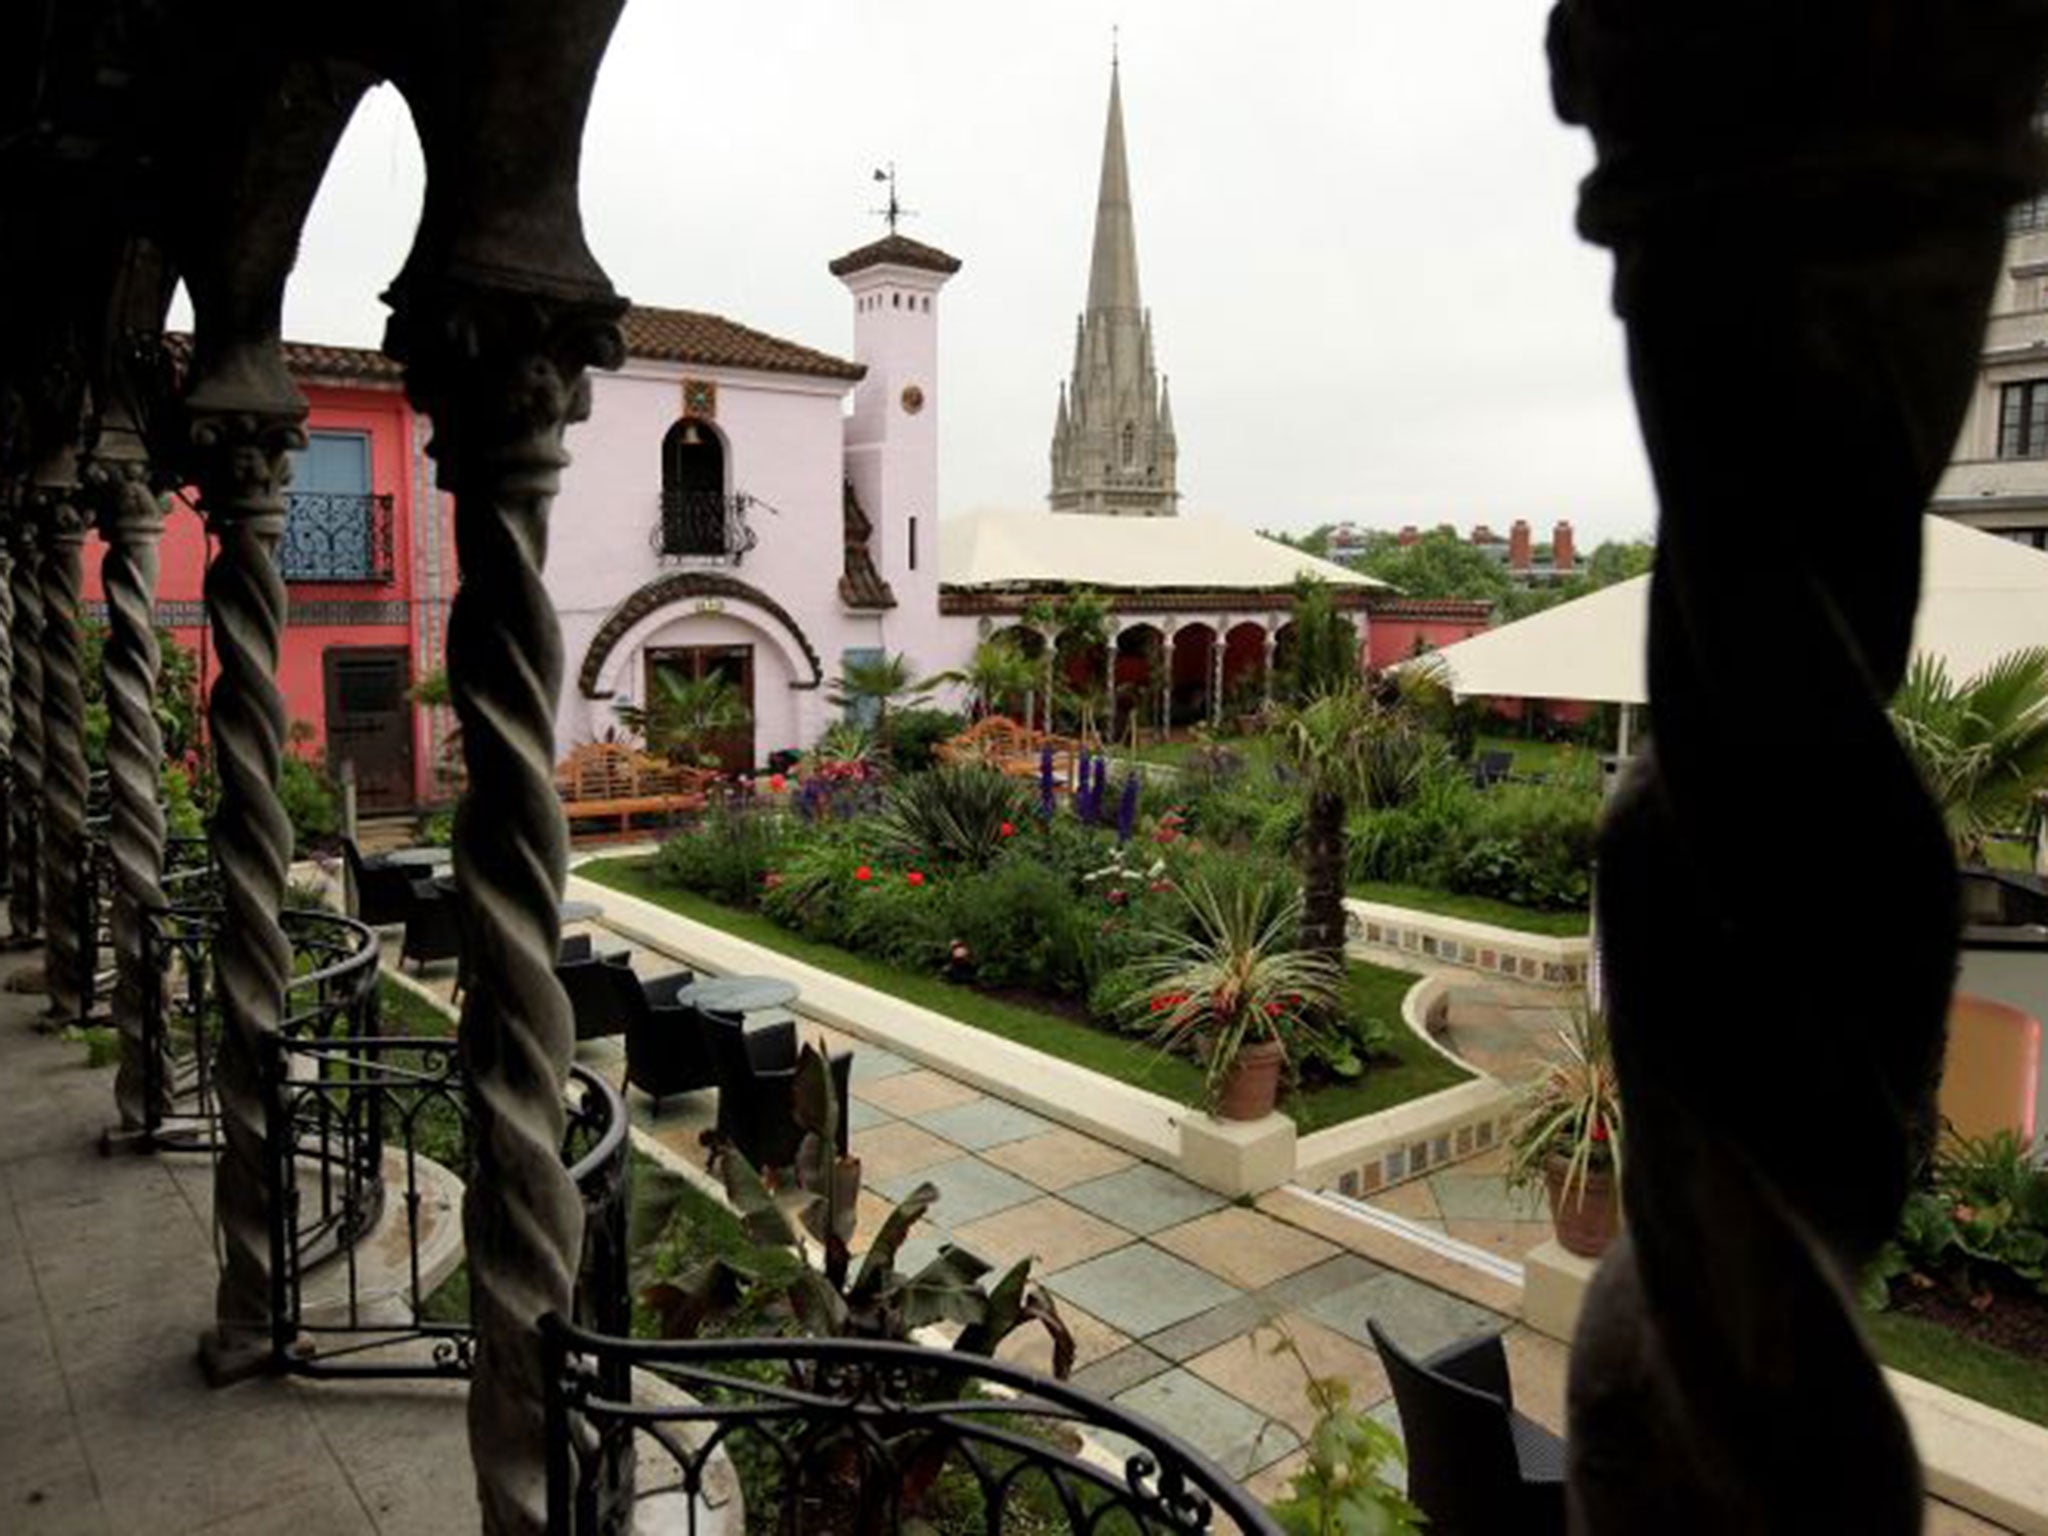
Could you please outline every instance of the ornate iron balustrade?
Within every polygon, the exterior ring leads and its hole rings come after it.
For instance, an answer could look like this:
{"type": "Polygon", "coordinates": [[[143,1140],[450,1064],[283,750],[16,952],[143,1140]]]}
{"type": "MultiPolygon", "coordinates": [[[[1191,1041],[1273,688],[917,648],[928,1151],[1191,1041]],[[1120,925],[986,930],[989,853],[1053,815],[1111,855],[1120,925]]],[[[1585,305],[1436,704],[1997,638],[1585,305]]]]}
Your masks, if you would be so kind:
{"type": "MultiPolygon", "coordinates": [[[[275,1158],[272,1209],[273,1346],[279,1365],[309,1376],[402,1378],[466,1377],[472,1368],[474,1333],[463,1290],[451,1282],[460,1252],[460,1196],[475,1164],[474,1126],[467,1079],[454,1037],[387,1037],[376,1030],[375,952],[356,999],[353,965],[338,966],[322,977],[310,1003],[293,1011],[291,1031],[266,1041],[265,1084],[275,1158]],[[381,1246],[382,1270],[366,1264],[361,1241],[395,1203],[403,1231],[395,1244],[381,1246]],[[365,1029],[339,1036],[321,1027],[323,1017],[335,1010],[365,1029]]],[[[626,1259],[627,1140],[625,1107],[616,1090],[584,1068],[572,1068],[563,1159],[585,1200],[587,1237],[578,1302],[589,1320],[623,1328],[631,1320],[626,1259]]]]}
{"type": "Polygon", "coordinates": [[[717,492],[664,488],[661,494],[659,521],[652,534],[655,552],[664,559],[684,560],[699,559],[725,561],[736,565],[759,543],[748,516],[755,499],[742,492],[728,496],[717,492]]]}
{"type": "Polygon", "coordinates": [[[984,1528],[1197,1535],[1232,1525],[1247,1536],[1277,1536],[1278,1528],[1255,1499],[1185,1441],[1088,1393],[1002,1362],[895,1343],[800,1339],[650,1342],[600,1335],[551,1316],[543,1321],[550,1429],[549,1530],[552,1536],[597,1536],[634,1525],[618,1491],[638,1484],[639,1526],[698,1532],[721,1477],[738,1475],[751,1529],[895,1532],[937,1491],[980,1499],[984,1528]],[[631,1399],[630,1372],[653,1372],[676,1390],[655,1401],[631,1399]]]}
{"type": "Polygon", "coordinates": [[[289,492],[286,496],[288,517],[278,556],[281,573],[288,582],[372,584],[390,583],[394,568],[393,498],[390,494],[319,492],[289,492]]]}

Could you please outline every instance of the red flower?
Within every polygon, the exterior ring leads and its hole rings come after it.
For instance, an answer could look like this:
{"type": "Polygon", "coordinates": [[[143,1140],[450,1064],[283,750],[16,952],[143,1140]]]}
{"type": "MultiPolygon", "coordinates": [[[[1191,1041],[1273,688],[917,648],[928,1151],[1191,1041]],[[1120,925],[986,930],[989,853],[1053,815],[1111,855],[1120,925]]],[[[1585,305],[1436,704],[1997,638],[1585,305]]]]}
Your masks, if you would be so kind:
{"type": "Polygon", "coordinates": [[[1168,892],[1174,888],[1171,880],[1162,879],[1151,882],[1149,889],[1154,893],[1168,892]]]}
{"type": "Polygon", "coordinates": [[[1123,905],[1128,899],[1128,893],[1120,888],[1113,888],[1107,894],[1107,899],[1113,905],[1123,905]]]}
{"type": "Polygon", "coordinates": [[[1156,1013],[1164,1011],[1169,1005],[1167,997],[1161,996],[1155,996],[1149,1000],[1150,1011],[1156,1013]]]}
{"type": "Polygon", "coordinates": [[[1277,1018],[1282,1014],[1283,1010],[1282,1004],[1277,1001],[1269,1001],[1265,1006],[1264,1011],[1269,1018],[1277,1018]]]}
{"type": "Polygon", "coordinates": [[[770,789],[774,792],[780,793],[786,789],[786,780],[784,775],[778,773],[770,776],[768,781],[770,789]]]}
{"type": "Polygon", "coordinates": [[[906,882],[913,887],[922,886],[925,882],[924,874],[913,869],[906,874],[906,882]]]}
{"type": "Polygon", "coordinates": [[[1609,1134],[1605,1120],[1596,1120],[1591,1133],[1591,1140],[1597,1143],[1606,1143],[1609,1139],[1609,1134]]]}
{"type": "Polygon", "coordinates": [[[867,882],[872,879],[873,871],[869,865],[864,864],[857,867],[854,873],[854,878],[860,882],[867,882]]]}
{"type": "Polygon", "coordinates": [[[782,876],[777,872],[770,872],[764,873],[763,883],[765,889],[777,889],[782,882],[782,876]]]}
{"type": "Polygon", "coordinates": [[[1008,838],[1014,835],[1016,830],[1013,824],[1006,820],[999,824],[999,835],[1003,838],[1008,838]]]}

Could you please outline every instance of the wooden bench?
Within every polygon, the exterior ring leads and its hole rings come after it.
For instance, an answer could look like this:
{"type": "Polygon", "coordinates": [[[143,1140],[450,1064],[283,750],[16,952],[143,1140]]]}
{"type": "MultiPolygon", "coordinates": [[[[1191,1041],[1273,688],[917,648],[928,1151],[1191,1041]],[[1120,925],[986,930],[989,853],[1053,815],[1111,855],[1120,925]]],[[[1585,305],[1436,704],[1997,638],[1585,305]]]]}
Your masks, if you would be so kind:
{"type": "Polygon", "coordinates": [[[708,802],[708,789],[718,776],[714,771],[677,765],[619,743],[607,742],[577,746],[556,768],[556,786],[569,821],[616,819],[620,833],[628,831],[635,816],[669,817],[703,809],[708,802]]]}
{"type": "Polygon", "coordinates": [[[1074,778],[1080,747],[1078,740],[1035,730],[1005,716],[990,715],[936,748],[936,756],[945,763],[971,763],[991,767],[1008,775],[1037,781],[1041,773],[1044,749],[1050,745],[1054,754],[1055,786],[1065,789],[1074,778]]]}

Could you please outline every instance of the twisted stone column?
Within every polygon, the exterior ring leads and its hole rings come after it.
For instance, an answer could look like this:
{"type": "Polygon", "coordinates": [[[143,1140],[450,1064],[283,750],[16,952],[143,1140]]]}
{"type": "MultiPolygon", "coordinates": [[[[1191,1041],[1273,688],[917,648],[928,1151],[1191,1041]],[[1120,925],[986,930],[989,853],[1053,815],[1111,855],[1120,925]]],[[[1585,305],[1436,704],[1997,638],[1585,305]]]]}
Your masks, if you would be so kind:
{"type": "Polygon", "coordinates": [[[1834,1532],[1903,1536],[1921,1529],[1922,1490],[1908,1429],[1860,1335],[1855,1279],[1896,1226],[1941,1057],[1958,914],[1947,836],[1885,714],[1909,661],[1926,508],[1970,398],[2005,237],[2004,210],[2048,169],[2028,121],[2048,70],[2048,14],[2029,0],[1794,7],[1749,0],[1567,0],[1552,15],[1553,82],[1561,112],[1593,129],[1599,163],[1581,191],[1580,230],[1616,252],[1615,296],[1662,514],[1650,601],[1648,673],[1657,734],[1608,804],[1600,837],[1597,899],[1610,1026],[1625,1112],[1625,1235],[1593,1280],[1570,1364],[1572,1530],[1585,1535],[1834,1532]],[[1819,820],[1872,831],[1830,850],[1824,880],[1853,900],[1822,900],[1781,866],[1819,820]]]}
{"type": "Polygon", "coordinates": [[[82,553],[88,522],[75,488],[59,488],[46,495],[43,508],[44,558],[41,567],[44,753],[41,814],[45,944],[44,972],[50,1000],[48,1017],[67,1022],[80,1020],[90,1007],[80,975],[93,935],[82,931],[79,908],[82,882],[92,878],[86,834],[88,767],[84,745],[82,553]]]}
{"type": "Polygon", "coordinates": [[[12,554],[4,542],[0,542],[0,893],[8,892],[12,882],[13,813],[12,808],[12,766],[15,730],[14,699],[14,639],[15,609],[12,579],[12,554]]]}
{"type": "Polygon", "coordinates": [[[99,531],[106,547],[100,574],[109,614],[109,634],[103,657],[104,691],[110,717],[106,752],[111,800],[109,838],[114,875],[111,930],[117,968],[113,1015],[121,1047],[114,1092],[122,1130],[137,1131],[149,1123],[145,1025],[146,988],[143,947],[144,913],[163,904],[162,875],[166,825],[159,799],[163,753],[162,733],[155,707],[161,652],[153,616],[164,515],[142,462],[94,466],[99,531]]]}
{"type": "Polygon", "coordinates": [[[37,943],[41,927],[39,830],[43,767],[43,696],[41,550],[32,518],[25,507],[8,530],[12,559],[8,582],[13,615],[11,630],[15,665],[10,682],[10,699],[14,723],[11,755],[12,782],[9,809],[11,822],[9,915],[12,944],[21,948],[37,943]]]}
{"type": "Polygon", "coordinates": [[[464,1227],[477,1350],[468,1410],[486,1532],[538,1532],[545,1528],[546,1429],[537,1321],[551,1311],[569,1317],[583,1236],[584,1208],[562,1161],[563,1091],[574,1047],[573,1016],[555,972],[568,838],[553,778],[556,709],[564,662],[555,608],[542,582],[549,510],[565,463],[564,428],[588,413],[587,365],[615,366],[622,352],[613,305],[570,306],[516,295],[468,292],[438,306],[400,302],[386,345],[406,362],[408,394],[432,418],[439,483],[455,495],[460,584],[448,617],[447,666],[468,776],[454,828],[454,861],[469,981],[458,1035],[472,1100],[478,1165],[465,1190],[464,1227]]]}
{"type": "Polygon", "coordinates": [[[280,919],[292,843],[292,829],[276,789],[287,723],[286,707],[276,680],[287,593],[275,558],[286,520],[287,451],[303,445],[304,402],[283,398],[264,409],[194,411],[191,430],[200,507],[220,541],[203,587],[219,671],[210,693],[208,720],[221,793],[211,832],[224,909],[213,953],[223,1025],[214,1074],[222,1150],[216,1166],[215,1213],[223,1257],[216,1304],[217,1331],[202,1341],[202,1362],[216,1384],[262,1369],[268,1359],[273,1302],[266,1099],[261,1076],[264,1041],[279,1030],[293,953],[280,919]]]}
{"type": "Polygon", "coordinates": [[[1170,733],[1174,676],[1174,661],[1176,645],[1175,630],[1169,627],[1164,634],[1160,650],[1160,664],[1163,670],[1161,680],[1160,724],[1162,740],[1170,733]]]}

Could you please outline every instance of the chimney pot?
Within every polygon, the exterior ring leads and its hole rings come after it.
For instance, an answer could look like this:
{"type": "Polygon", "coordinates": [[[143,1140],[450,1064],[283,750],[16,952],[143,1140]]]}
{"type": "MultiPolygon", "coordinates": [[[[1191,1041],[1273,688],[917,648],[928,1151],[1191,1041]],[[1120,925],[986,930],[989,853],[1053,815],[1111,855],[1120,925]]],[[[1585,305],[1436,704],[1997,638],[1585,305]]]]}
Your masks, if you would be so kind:
{"type": "Polygon", "coordinates": [[[1526,520],[1517,518],[1511,526],[1508,542],[1508,563],[1511,569],[1518,571],[1527,571],[1532,563],[1532,544],[1530,527],[1526,520]]]}

